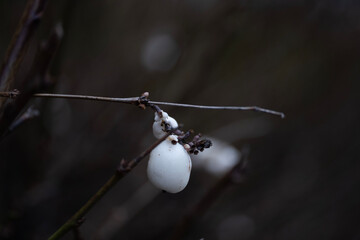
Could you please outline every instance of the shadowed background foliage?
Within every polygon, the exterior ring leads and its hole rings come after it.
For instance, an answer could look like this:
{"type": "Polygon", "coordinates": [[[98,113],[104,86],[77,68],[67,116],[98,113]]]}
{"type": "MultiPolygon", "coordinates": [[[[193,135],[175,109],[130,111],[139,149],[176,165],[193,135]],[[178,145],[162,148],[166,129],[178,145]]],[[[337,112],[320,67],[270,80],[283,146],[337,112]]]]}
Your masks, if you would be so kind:
{"type": "MultiPolygon", "coordinates": [[[[360,60],[360,4],[355,1],[334,0],[330,1],[267,1],[171,0],[141,1],[136,0],[72,1],[49,1],[38,30],[33,37],[23,62],[16,76],[15,89],[27,74],[40,42],[48,36],[51,29],[58,21],[64,25],[64,38],[51,67],[51,75],[57,82],[54,92],[59,93],[122,97],[137,96],[149,90],[151,100],[212,105],[256,105],[286,112],[285,120],[260,113],[201,110],[167,107],[163,108],[187,128],[218,138],[232,144],[240,150],[245,144],[251,148],[245,182],[228,187],[204,215],[198,217],[182,239],[359,239],[360,164],[359,160],[360,134],[358,124],[360,120],[359,96],[360,60]]],[[[33,99],[32,103],[40,112],[40,116],[25,123],[5,139],[0,146],[0,238],[5,239],[45,239],[64,222],[107,180],[123,157],[130,160],[155,141],[151,131],[153,113],[128,105],[112,103],[56,99],[33,99]]],[[[80,230],[84,239],[168,239],[181,218],[219,178],[200,169],[194,169],[188,187],[179,194],[158,193],[147,184],[145,160],[112,190],[88,215],[80,230]],[[138,203],[139,199],[148,199],[144,204],[138,203]]],[[[23,0],[1,0],[0,5],[0,56],[3,57],[26,4],[23,0]]],[[[68,234],[64,239],[73,239],[72,234],[68,234]]]]}

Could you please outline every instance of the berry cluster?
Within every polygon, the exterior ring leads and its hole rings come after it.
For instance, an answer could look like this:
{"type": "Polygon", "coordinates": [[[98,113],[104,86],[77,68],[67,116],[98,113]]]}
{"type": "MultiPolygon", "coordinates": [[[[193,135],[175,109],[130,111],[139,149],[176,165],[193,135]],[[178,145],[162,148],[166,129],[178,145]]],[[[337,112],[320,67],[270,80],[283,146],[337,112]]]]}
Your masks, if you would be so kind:
{"type": "Polygon", "coordinates": [[[172,131],[172,134],[170,135],[150,153],[150,156],[147,169],[148,178],[155,186],[167,192],[174,193],[182,191],[188,183],[190,176],[192,165],[191,159],[189,153],[197,154],[212,145],[210,140],[202,139],[200,134],[193,137],[192,141],[188,142],[186,141],[194,131],[184,132],[178,129],[178,125],[177,121],[162,110],[156,109],[153,127],[153,133],[155,137],[159,139],[165,136],[167,132],[172,131]]]}

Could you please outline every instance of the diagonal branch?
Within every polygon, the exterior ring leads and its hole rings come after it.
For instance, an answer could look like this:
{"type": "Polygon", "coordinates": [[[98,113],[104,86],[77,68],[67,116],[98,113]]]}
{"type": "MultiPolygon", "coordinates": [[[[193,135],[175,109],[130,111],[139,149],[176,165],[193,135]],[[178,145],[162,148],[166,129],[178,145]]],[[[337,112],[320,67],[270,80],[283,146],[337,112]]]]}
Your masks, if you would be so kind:
{"type": "Polygon", "coordinates": [[[86,202],[71,218],[56,231],[53,235],[49,237],[49,240],[53,240],[58,239],[71,230],[78,227],[84,220],[84,217],[88,211],[90,211],[95,204],[121,179],[126,175],[134,168],[157,146],[169,136],[173,131],[169,131],[165,136],[158,140],[141,154],[135,158],[129,161],[122,160],[119,167],[112,177],[86,202]]]}

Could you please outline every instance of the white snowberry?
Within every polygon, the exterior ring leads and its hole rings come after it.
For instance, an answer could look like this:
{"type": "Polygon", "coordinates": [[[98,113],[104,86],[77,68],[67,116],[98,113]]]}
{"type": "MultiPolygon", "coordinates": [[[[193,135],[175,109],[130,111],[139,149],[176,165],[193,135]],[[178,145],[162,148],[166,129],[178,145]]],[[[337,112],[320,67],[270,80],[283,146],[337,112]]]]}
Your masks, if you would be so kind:
{"type": "Polygon", "coordinates": [[[178,126],[178,124],[176,120],[168,115],[166,112],[162,111],[162,117],[160,117],[158,113],[155,113],[155,116],[153,126],[153,133],[155,137],[159,139],[166,135],[165,126],[167,124],[172,128],[177,128],[178,126]]]}
{"type": "Polygon", "coordinates": [[[157,187],[168,192],[172,193],[176,193],[181,191],[185,188],[188,183],[190,176],[192,165],[191,159],[189,155],[182,145],[176,142],[178,136],[174,135],[171,135],[156,147],[150,154],[147,170],[148,177],[151,182],[157,187]]]}

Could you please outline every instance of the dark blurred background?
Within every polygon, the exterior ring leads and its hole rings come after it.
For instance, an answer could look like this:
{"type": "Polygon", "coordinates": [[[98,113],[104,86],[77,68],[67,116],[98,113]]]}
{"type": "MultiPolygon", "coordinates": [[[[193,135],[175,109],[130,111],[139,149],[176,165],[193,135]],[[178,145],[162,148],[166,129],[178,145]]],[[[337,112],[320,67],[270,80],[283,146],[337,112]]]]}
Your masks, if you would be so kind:
{"type": "MultiPolygon", "coordinates": [[[[62,93],[120,97],[134,97],[148,90],[152,100],[211,105],[256,105],[286,112],[286,119],[260,113],[201,110],[167,107],[162,108],[188,128],[233,144],[238,150],[247,145],[250,150],[245,181],[227,187],[204,214],[198,216],[181,239],[360,239],[360,164],[359,159],[360,137],[359,125],[360,117],[359,91],[360,67],[360,2],[347,0],[288,1],[282,0],[267,1],[173,0],[140,1],[136,0],[68,1],[49,1],[45,14],[16,76],[15,88],[27,74],[41,41],[49,36],[51,29],[60,21],[64,26],[64,38],[51,67],[50,73],[57,83],[54,92],[62,93]]],[[[149,110],[144,111],[133,106],[113,103],[57,99],[33,99],[32,103],[40,112],[40,116],[23,124],[0,143],[0,239],[45,239],[70,217],[112,174],[122,158],[131,159],[153,143],[152,129],[153,113],[149,110]]],[[[169,239],[177,223],[220,178],[201,169],[193,169],[188,187],[179,194],[160,193],[147,183],[145,160],[119,183],[90,212],[80,230],[84,239],[169,239]]],[[[2,60],[26,4],[23,0],[0,0],[0,55],[2,60]]],[[[74,239],[70,232],[64,239],[74,239]]]]}

